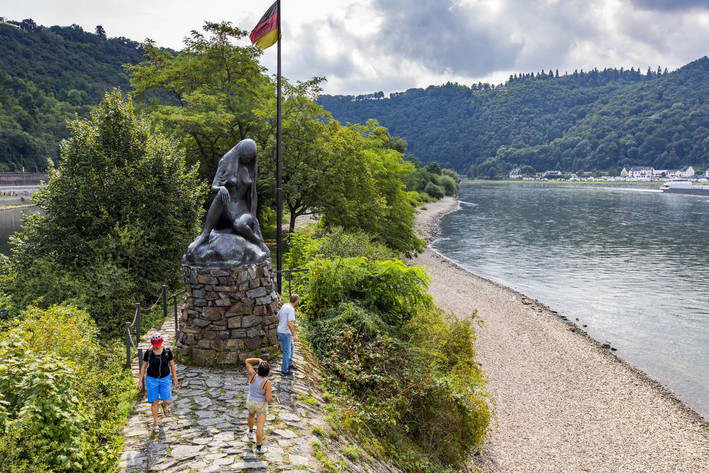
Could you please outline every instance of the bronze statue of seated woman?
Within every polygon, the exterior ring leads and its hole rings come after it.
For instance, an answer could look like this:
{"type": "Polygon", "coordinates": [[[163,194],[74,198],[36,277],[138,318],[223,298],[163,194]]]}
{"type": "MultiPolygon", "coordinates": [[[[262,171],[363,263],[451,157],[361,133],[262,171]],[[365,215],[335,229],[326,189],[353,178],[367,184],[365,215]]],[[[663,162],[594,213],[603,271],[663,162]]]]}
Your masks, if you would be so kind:
{"type": "Polygon", "coordinates": [[[202,233],[197,238],[188,248],[183,261],[189,263],[229,263],[245,264],[264,263],[270,256],[270,251],[264,242],[257,216],[257,194],[256,190],[257,170],[256,160],[257,148],[254,140],[246,139],[241,141],[221,158],[211,187],[212,191],[217,193],[208,211],[202,233]]]}

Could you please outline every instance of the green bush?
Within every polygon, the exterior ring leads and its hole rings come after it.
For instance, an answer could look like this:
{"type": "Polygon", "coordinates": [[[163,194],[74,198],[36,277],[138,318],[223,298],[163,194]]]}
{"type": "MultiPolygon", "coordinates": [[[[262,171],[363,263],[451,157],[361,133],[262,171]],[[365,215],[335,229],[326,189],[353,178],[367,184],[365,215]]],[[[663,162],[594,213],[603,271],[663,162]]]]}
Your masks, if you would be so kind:
{"type": "Polygon", "coordinates": [[[302,268],[311,260],[317,256],[328,258],[349,257],[363,256],[373,260],[395,259],[398,253],[379,242],[374,241],[373,237],[364,232],[346,232],[340,227],[335,227],[327,230],[320,228],[315,236],[302,232],[291,233],[289,239],[289,250],[285,257],[285,265],[290,268],[302,268]]]}
{"type": "Polygon", "coordinates": [[[0,338],[0,356],[4,361],[0,366],[0,460],[5,471],[14,473],[44,471],[68,472],[81,470],[100,472],[113,470],[117,463],[122,444],[121,432],[133,398],[132,381],[124,369],[120,345],[99,343],[97,326],[86,312],[68,306],[54,306],[46,310],[30,308],[18,319],[8,322],[0,338]]]}
{"type": "Polygon", "coordinates": [[[395,452],[401,465],[410,470],[410,462],[433,461],[425,471],[436,471],[435,465],[456,466],[464,465],[474,451],[482,446],[491,414],[483,375],[469,354],[473,352],[470,325],[463,328],[435,309],[428,311],[427,323],[416,322],[403,327],[403,331],[421,332],[411,338],[386,326],[376,315],[351,303],[345,303],[329,312],[334,316],[313,321],[308,325],[308,341],[327,371],[336,381],[336,389],[345,400],[344,423],[357,431],[372,432],[376,438],[386,438],[388,443],[396,446],[395,452]],[[437,332],[429,339],[424,341],[424,334],[437,332]],[[450,356],[451,349],[459,350],[450,356]]]}
{"type": "Polygon", "coordinates": [[[447,175],[443,175],[438,177],[438,183],[444,190],[446,196],[452,196],[458,193],[459,186],[453,177],[447,175]]]}
{"type": "MultiPolygon", "coordinates": [[[[308,343],[331,377],[331,389],[339,394],[342,425],[364,438],[374,456],[383,453],[374,445],[383,440],[389,447],[385,449],[407,471],[439,471],[464,465],[475,450],[481,448],[491,415],[483,374],[475,360],[473,326],[443,313],[433,305],[427,292],[428,277],[421,268],[407,266],[399,260],[370,260],[364,257],[343,257],[335,259],[315,257],[305,266],[310,270],[299,278],[299,291],[303,301],[302,308],[306,316],[305,326],[308,343]]],[[[298,253],[303,257],[302,247],[318,247],[317,243],[301,236],[298,253]]]]}
{"type": "Polygon", "coordinates": [[[135,284],[131,281],[127,270],[110,261],[97,260],[89,267],[81,269],[63,266],[50,258],[39,257],[34,259],[32,264],[20,270],[9,270],[0,275],[0,293],[6,293],[6,318],[13,314],[17,315],[28,306],[48,307],[58,304],[72,304],[89,311],[98,324],[107,332],[116,332],[129,317],[136,291],[135,284]]]}
{"type": "Polygon", "coordinates": [[[428,182],[425,187],[424,191],[430,196],[436,199],[441,199],[446,195],[443,187],[436,184],[432,182],[428,182]]]}
{"type": "Polygon", "coordinates": [[[367,309],[376,312],[386,324],[397,327],[405,323],[422,307],[429,307],[432,303],[432,299],[426,292],[429,277],[422,268],[408,266],[400,260],[371,261],[364,257],[350,257],[335,260],[316,258],[306,265],[307,272],[303,277],[304,291],[303,304],[311,318],[321,318],[324,312],[335,307],[344,302],[353,301],[367,309]]]}
{"type": "Polygon", "coordinates": [[[461,182],[461,179],[457,172],[451,169],[444,169],[446,168],[442,169],[442,175],[444,176],[448,176],[454,179],[454,180],[457,184],[461,182]]]}

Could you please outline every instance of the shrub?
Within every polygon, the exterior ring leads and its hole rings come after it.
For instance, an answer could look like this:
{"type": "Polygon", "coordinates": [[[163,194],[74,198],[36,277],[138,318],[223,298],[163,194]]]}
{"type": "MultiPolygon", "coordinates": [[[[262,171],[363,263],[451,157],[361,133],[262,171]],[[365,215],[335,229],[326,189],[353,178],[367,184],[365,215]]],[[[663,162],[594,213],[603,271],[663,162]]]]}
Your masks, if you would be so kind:
{"type": "Polygon", "coordinates": [[[448,176],[452,178],[453,178],[456,183],[460,183],[461,179],[457,172],[453,170],[444,168],[443,170],[442,168],[442,175],[444,176],[448,176]]]}
{"type": "Polygon", "coordinates": [[[338,306],[341,302],[354,301],[366,308],[375,311],[387,325],[400,326],[410,319],[420,307],[430,306],[433,299],[425,292],[430,277],[421,268],[408,266],[399,260],[371,261],[364,257],[351,257],[334,260],[317,258],[306,265],[308,271],[302,279],[304,297],[303,304],[312,318],[320,318],[324,312],[338,306]]]}
{"type": "Polygon", "coordinates": [[[0,335],[0,356],[5,361],[0,366],[0,454],[4,470],[9,472],[62,471],[109,471],[116,467],[122,443],[121,432],[132,401],[132,381],[123,367],[120,346],[99,343],[97,326],[86,312],[68,306],[54,306],[47,310],[29,309],[0,335]]]}
{"type": "Polygon", "coordinates": [[[444,190],[446,196],[452,196],[458,193],[459,186],[455,179],[447,175],[443,175],[438,177],[438,183],[444,190]]]}
{"type": "MultiPolygon", "coordinates": [[[[490,418],[490,409],[485,389],[484,375],[474,360],[474,330],[470,323],[456,320],[435,307],[427,293],[428,277],[421,268],[407,266],[399,260],[372,261],[364,257],[343,257],[335,259],[315,257],[306,266],[310,271],[299,277],[299,289],[303,302],[302,307],[307,317],[306,330],[308,343],[331,377],[331,389],[340,395],[341,415],[344,426],[376,443],[385,438],[390,452],[400,466],[409,471],[438,471],[446,467],[459,467],[465,464],[474,450],[481,447],[490,418]]],[[[301,247],[318,247],[317,243],[307,239],[300,242],[301,247]]],[[[375,446],[370,453],[377,455],[375,446]]]]}
{"type": "Polygon", "coordinates": [[[425,187],[424,191],[430,196],[436,199],[441,199],[446,195],[444,188],[432,182],[428,182],[425,187]]]}
{"type": "Polygon", "coordinates": [[[385,438],[399,450],[401,462],[432,460],[434,464],[457,466],[465,464],[472,452],[482,446],[491,414],[482,374],[473,357],[471,324],[456,322],[436,309],[424,310],[426,317],[408,324],[398,331],[386,326],[374,314],[351,303],[345,303],[327,313],[333,317],[312,321],[308,328],[308,339],[314,351],[336,383],[335,389],[343,396],[345,424],[361,431],[363,425],[378,438],[385,438]]]}
{"type": "Polygon", "coordinates": [[[346,232],[340,227],[335,227],[327,230],[320,228],[316,234],[317,238],[305,232],[296,232],[289,235],[289,251],[285,256],[285,263],[288,268],[302,268],[316,256],[328,258],[349,257],[363,256],[373,260],[383,260],[396,258],[397,253],[383,244],[375,241],[372,236],[364,232],[346,232]]]}

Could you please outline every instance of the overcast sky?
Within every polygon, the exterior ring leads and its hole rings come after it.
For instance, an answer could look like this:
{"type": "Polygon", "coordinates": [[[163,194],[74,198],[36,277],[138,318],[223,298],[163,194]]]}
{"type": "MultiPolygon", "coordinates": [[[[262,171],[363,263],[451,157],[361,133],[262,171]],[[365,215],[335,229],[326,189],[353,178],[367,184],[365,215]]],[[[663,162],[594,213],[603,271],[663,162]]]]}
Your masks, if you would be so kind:
{"type": "MultiPolygon", "coordinates": [[[[387,93],[451,82],[470,85],[479,81],[497,84],[505,81],[511,74],[556,69],[561,73],[607,67],[674,70],[709,53],[709,0],[282,0],[282,74],[292,81],[319,76],[327,77],[324,92],[330,94],[359,94],[380,91],[387,93]]],[[[13,20],[31,19],[44,26],[77,24],[94,33],[96,25],[102,25],[109,37],[123,36],[138,41],[153,39],[161,46],[182,50],[184,37],[193,29],[201,30],[204,21],[229,21],[240,29],[251,30],[273,0],[2,0],[0,15],[13,20]]],[[[264,51],[261,62],[275,74],[276,45],[264,51]]]]}

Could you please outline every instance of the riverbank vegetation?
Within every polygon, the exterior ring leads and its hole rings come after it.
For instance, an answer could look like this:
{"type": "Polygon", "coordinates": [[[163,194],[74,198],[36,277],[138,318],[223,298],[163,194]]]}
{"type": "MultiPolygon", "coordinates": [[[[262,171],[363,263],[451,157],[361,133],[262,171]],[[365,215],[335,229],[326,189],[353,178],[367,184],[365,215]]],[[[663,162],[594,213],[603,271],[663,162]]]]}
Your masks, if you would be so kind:
{"type": "Polygon", "coordinates": [[[73,135],[63,143],[61,160],[57,168],[51,167],[49,183],[40,189],[35,200],[42,213],[31,213],[11,242],[12,250],[8,256],[0,255],[0,358],[0,458],[5,472],[56,471],[114,471],[122,446],[121,432],[136,393],[129,372],[124,370],[123,350],[116,336],[132,315],[133,301],[152,301],[163,284],[176,285],[182,253],[198,230],[205,188],[198,180],[196,169],[188,169],[179,148],[152,128],[146,119],[135,117],[132,102],[116,90],[107,94],[89,120],[75,120],[68,125],[73,135]]]}
{"type": "Polygon", "coordinates": [[[485,389],[484,373],[475,361],[474,326],[470,321],[457,320],[437,308],[427,293],[428,277],[422,268],[407,266],[389,249],[374,242],[364,233],[353,234],[337,230],[332,232],[298,233],[292,236],[291,249],[287,256],[287,265],[309,269],[295,278],[295,285],[302,298],[300,306],[307,342],[324,367],[328,377],[327,388],[336,398],[330,420],[333,428],[355,434],[370,455],[391,459],[406,472],[435,472],[461,468],[469,462],[472,454],[482,446],[490,419],[491,409],[485,389]]]}

